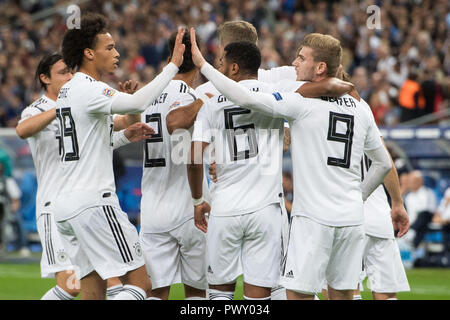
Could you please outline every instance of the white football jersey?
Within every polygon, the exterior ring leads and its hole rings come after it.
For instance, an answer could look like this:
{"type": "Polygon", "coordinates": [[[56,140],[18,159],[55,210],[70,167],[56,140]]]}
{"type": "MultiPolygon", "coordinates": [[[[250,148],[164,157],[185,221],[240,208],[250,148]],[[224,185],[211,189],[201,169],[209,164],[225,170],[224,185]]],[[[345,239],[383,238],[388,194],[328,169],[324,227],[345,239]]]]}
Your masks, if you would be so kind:
{"type": "MultiPolygon", "coordinates": [[[[394,239],[394,231],[391,216],[391,209],[389,205],[387,196],[383,185],[379,185],[373,192],[364,203],[364,228],[366,234],[374,237],[386,239],[394,239]]],[[[361,175],[363,180],[370,167],[371,161],[365,154],[361,161],[361,175]]]]}
{"type": "MultiPolygon", "coordinates": [[[[258,81],[268,83],[275,84],[275,88],[279,88],[280,91],[287,92],[295,91],[298,87],[292,90],[296,85],[296,74],[295,67],[289,66],[281,66],[283,67],[272,68],[268,70],[260,69],[258,71],[258,81]]],[[[199,94],[204,94],[208,93],[212,94],[217,97],[220,93],[214,86],[210,81],[209,81],[201,85],[196,88],[196,92],[199,94]]]]}
{"type": "Polygon", "coordinates": [[[55,205],[55,219],[59,221],[69,219],[88,207],[111,204],[119,207],[115,187],[112,156],[112,140],[113,124],[111,112],[111,106],[116,96],[116,91],[105,83],[98,81],[83,73],[77,72],[72,79],[61,88],[56,104],[58,123],[62,138],[62,150],[58,169],[62,182],[55,205]]]}
{"type": "Polygon", "coordinates": [[[293,167],[294,187],[294,197],[292,215],[305,216],[319,223],[330,226],[344,226],[359,225],[363,223],[363,205],[361,187],[360,163],[364,150],[372,150],[383,146],[375,124],[364,103],[359,102],[349,95],[345,95],[339,98],[325,97],[318,99],[305,98],[296,93],[284,93],[274,92],[273,96],[276,102],[272,109],[272,115],[285,117],[289,122],[291,130],[291,150],[293,167]]]}
{"type": "MultiPolygon", "coordinates": [[[[38,186],[36,197],[36,213],[37,217],[43,213],[41,209],[46,205],[50,205],[52,199],[58,191],[61,183],[61,179],[58,174],[59,156],[60,137],[57,118],[46,127],[38,133],[28,138],[27,139],[33,158],[38,186]]],[[[32,117],[56,107],[56,102],[44,95],[23,110],[19,123],[32,117]]]]}
{"type": "MultiPolygon", "coordinates": [[[[211,192],[212,201],[211,206],[211,215],[218,216],[230,216],[246,214],[259,210],[270,204],[280,202],[282,195],[281,175],[284,120],[281,118],[277,119],[239,107],[232,102],[226,99],[222,94],[211,99],[199,111],[194,127],[193,141],[200,141],[209,143],[214,148],[216,165],[217,182],[211,192]]],[[[254,91],[272,92],[272,87],[256,80],[244,80],[239,83],[254,91]]]]}
{"type": "MultiPolygon", "coordinates": [[[[160,96],[142,115],[142,122],[146,123],[156,131],[151,138],[146,140],[144,146],[141,210],[141,217],[142,233],[155,233],[166,232],[176,228],[194,216],[194,209],[187,174],[186,164],[188,163],[191,144],[191,131],[178,130],[169,136],[166,124],[167,114],[172,110],[190,104],[196,100],[196,91],[180,80],[172,80],[160,96]]],[[[205,176],[204,187],[205,199],[208,199],[208,188],[205,176]]]]}

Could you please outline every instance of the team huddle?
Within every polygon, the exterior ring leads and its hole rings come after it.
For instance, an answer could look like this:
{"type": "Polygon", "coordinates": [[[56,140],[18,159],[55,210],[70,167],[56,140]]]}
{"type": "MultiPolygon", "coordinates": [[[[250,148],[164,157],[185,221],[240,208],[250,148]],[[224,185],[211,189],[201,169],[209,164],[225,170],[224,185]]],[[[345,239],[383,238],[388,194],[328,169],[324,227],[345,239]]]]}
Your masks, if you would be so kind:
{"type": "Polygon", "coordinates": [[[286,300],[315,299],[321,292],[330,299],[352,299],[359,297],[360,283],[367,275],[375,299],[395,299],[397,292],[410,290],[394,234],[394,227],[401,238],[409,229],[409,221],[399,192],[398,177],[367,103],[361,99],[340,66],[342,49],[338,40],[328,35],[310,34],[304,37],[292,65],[262,71],[256,29],[245,21],[226,22],[219,27],[220,59],[217,70],[204,60],[195,31],[179,28],[169,40],[169,62],[158,76],[138,90],[135,82],[118,83],[120,91],[101,81],[102,75],[111,74],[118,68],[119,56],[103,15],[87,14],[81,22],[81,28],[67,30],[62,43],[62,54],[54,54],[42,59],[36,74],[46,93],[23,111],[17,130],[20,137],[28,139],[37,174],[36,218],[42,245],[41,276],[56,278],[56,284],[41,299],[74,299],[81,289],[81,299],[167,300],[171,284],[184,283],[186,299],[233,300],[237,277],[243,275],[245,300],[286,300]],[[143,141],[143,164],[140,233],[120,208],[115,189],[112,155],[114,149],[136,141],[143,141]],[[282,181],[283,142],[286,132],[290,132],[294,183],[294,199],[290,218],[285,208],[282,181]],[[200,72],[209,81],[193,89],[200,72]],[[79,279],[80,287],[68,285],[72,276],[79,279]],[[382,182],[390,196],[390,207],[382,182]]]}

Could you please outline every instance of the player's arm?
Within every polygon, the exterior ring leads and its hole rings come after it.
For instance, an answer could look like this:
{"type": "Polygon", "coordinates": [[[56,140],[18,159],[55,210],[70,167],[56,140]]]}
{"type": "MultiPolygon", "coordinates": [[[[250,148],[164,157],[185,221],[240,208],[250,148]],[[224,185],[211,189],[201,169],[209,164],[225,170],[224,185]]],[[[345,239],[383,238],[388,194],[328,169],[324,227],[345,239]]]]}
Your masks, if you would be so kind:
{"type": "Polygon", "coordinates": [[[367,155],[372,161],[372,163],[369,169],[366,177],[362,183],[362,189],[363,201],[366,201],[372,192],[382,183],[386,176],[392,168],[389,155],[386,149],[382,144],[378,148],[364,151],[367,155]]]}
{"type": "MultiPolygon", "coordinates": [[[[397,236],[401,237],[409,231],[410,224],[408,215],[404,206],[403,200],[401,195],[398,174],[396,168],[392,159],[389,154],[389,158],[391,163],[391,169],[385,178],[383,182],[391,198],[391,214],[395,230],[399,230],[397,236]]],[[[386,149],[386,147],[382,138],[381,139],[386,149]]]]}
{"type": "Polygon", "coordinates": [[[133,142],[136,142],[151,138],[154,133],[154,130],[146,124],[141,122],[138,122],[133,124],[127,128],[118,132],[113,132],[113,138],[112,136],[113,146],[113,150],[133,142]]]}
{"type": "Polygon", "coordinates": [[[199,98],[189,105],[183,106],[169,112],[166,118],[166,124],[169,134],[172,134],[175,130],[180,129],[188,129],[192,127],[199,111],[204,104],[205,98],[199,98]]]}
{"type": "Polygon", "coordinates": [[[194,222],[196,227],[202,231],[206,233],[207,231],[207,222],[205,214],[210,211],[210,206],[203,198],[203,157],[204,151],[209,144],[205,142],[197,141],[193,141],[191,145],[191,162],[187,166],[187,172],[189,184],[191,191],[191,195],[193,200],[194,210],[194,222]]]}
{"type": "Polygon", "coordinates": [[[303,84],[296,92],[307,98],[315,98],[323,96],[329,96],[338,97],[343,95],[349,93],[354,90],[354,86],[352,83],[341,80],[337,78],[331,77],[333,78],[327,78],[323,80],[316,82],[311,82],[303,84]]]}
{"type": "Polygon", "coordinates": [[[172,79],[178,72],[178,67],[183,63],[183,55],[185,48],[184,44],[182,44],[182,40],[184,33],[184,29],[179,27],[176,39],[173,54],[170,62],[158,76],[149,83],[131,95],[126,93],[118,92],[116,93],[117,95],[111,104],[111,114],[120,114],[139,113],[145,111],[150,104],[158,97],[167,86],[172,79]]]}
{"type": "MultiPolygon", "coordinates": [[[[116,115],[114,118],[114,131],[124,130],[135,123],[140,122],[141,116],[139,112],[138,114],[116,115]]],[[[123,83],[119,81],[118,86],[119,91],[130,94],[134,94],[137,90],[139,83],[133,80],[128,80],[123,83]]]]}
{"type": "Polygon", "coordinates": [[[41,113],[40,113],[22,121],[17,125],[16,130],[17,135],[21,138],[24,139],[28,138],[40,132],[52,122],[56,117],[56,110],[57,109],[53,108],[49,110],[41,113]]]}

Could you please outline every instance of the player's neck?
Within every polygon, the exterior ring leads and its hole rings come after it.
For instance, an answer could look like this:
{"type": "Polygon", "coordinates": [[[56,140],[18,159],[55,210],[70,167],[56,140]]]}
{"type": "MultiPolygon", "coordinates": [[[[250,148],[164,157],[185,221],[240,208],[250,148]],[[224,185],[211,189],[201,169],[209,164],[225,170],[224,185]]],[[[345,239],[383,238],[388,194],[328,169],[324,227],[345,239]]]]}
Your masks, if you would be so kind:
{"type": "Polygon", "coordinates": [[[239,82],[245,80],[257,80],[257,75],[250,75],[238,74],[231,77],[234,81],[239,82]]]}
{"type": "Polygon", "coordinates": [[[96,68],[91,65],[82,65],[78,71],[84,73],[94,79],[98,81],[101,79],[101,74],[96,68]]]}
{"type": "Polygon", "coordinates": [[[47,89],[45,92],[45,96],[50,99],[54,101],[58,100],[57,99],[57,94],[54,93],[53,90],[47,89]]]}
{"type": "Polygon", "coordinates": [[[193,83],[197,73],[197,70],[192,70],[192,71],[185,73],[181,73],[183,74],[178,73],[173,79],[174,80],[178,80],[183,81],[190,87],[194,86],[193,85],[193,83]]]}
{"type": "Polygon", "coordinates": [[[314,82],[318,82],[320,81],[329,78],[325,75],[319,75],[321,76],[317,76],[311,81],[314,82]]]}

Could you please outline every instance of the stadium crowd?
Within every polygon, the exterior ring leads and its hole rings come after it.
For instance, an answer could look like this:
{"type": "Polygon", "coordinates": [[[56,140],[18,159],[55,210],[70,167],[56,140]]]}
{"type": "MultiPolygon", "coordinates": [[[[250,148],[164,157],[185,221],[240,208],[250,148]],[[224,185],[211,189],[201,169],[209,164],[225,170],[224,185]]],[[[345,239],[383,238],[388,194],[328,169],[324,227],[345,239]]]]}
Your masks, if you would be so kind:
{"type": "MultiPolygon", "coordinates": [[[[127,79],[134,79],[144,83],[150,81],[161,69],[167,58],[167,39],[177,25],[196,26],[198,33],[205,44],[205,55],[210,62],[214,61],[218,47],[216,32],[219,25],[226,20],[245,20],[253,23],[258,30],[263,69],[290,64],[296,53],[296,45],[307,33],[316,32],[330,34],[341,40],[344,51],[342,65],[348,71],[362,96],[370,104],[378,125],[392,126],[405,121],[449,108],[450,83],[450,3],[446,0],[424,0],[420,1],[404,0],[368,1],[348,0],[339,1],[251,0],[246,1],[230,0],[122,1],[114,0],[78,1],[82,12],[97,11],[106,15],[111,21],[113,33],[121,58],[120,67],[114,77],[109,79],[112,84],[127,79]],[[367,8],[374,4],[378,6],[379,11],[368,12],[367,8]],[[379,20],[380,25],[371,25],[379,20]]],[[[59,51],[68,16],[66,9],[70,2],[53,0],[39,1],[26,0],[20,1],[0,0],[0,127],[15,127],[22,110],[39,96],[40,90],[33,82],[33,73],[43,54],[59,51]]]]}

